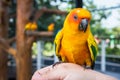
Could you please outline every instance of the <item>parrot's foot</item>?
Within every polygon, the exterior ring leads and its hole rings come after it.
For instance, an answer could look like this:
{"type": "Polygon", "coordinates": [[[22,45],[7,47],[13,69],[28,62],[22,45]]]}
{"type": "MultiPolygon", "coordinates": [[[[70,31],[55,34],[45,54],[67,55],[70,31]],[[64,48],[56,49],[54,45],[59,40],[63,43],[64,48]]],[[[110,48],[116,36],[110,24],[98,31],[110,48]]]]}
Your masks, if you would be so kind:
{"type": "Polygon", "coordinates": [[[52,67],[53,68],[57,65],[62,64],[60,63],[65,63],[63,62],[57,62],[53,64],[52,67]]]}
{"type": "Polygon", "coordinates": [[[89,66],[84,66],[84,70],[87,69],[93,69],[89,66]]]}
{"type": "Polygon", "coordinates": [[[86,66],[85,69],[91,69],[91,67],[90,66],[86,66]]]}

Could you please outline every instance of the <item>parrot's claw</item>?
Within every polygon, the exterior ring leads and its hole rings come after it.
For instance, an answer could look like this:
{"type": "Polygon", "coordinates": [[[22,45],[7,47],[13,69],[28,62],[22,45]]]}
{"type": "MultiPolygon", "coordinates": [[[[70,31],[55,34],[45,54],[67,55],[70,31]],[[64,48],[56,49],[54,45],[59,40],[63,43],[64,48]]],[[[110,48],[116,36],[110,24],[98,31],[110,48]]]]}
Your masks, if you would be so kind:
{"type": "Polygon", "coordinates": [[[84,69],[91,69],[91,67],[89,66],[85,66],[84,69]]]}
{"type": "Polygon", "coordinates": [[[64,62],[57,62],[53,64],[52,67],[53,68],[57,65],[62,63],[64,62]]]}

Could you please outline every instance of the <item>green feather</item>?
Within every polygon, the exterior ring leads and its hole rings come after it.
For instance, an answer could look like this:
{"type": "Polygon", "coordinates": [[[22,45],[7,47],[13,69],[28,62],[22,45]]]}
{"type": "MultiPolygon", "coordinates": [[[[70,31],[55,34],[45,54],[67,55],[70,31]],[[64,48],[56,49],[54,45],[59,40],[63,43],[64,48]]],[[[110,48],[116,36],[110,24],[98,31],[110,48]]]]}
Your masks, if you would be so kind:
{"type": "Polygon", "coordinates": [[[93,54],[95,60],[97,54],[97,50],[96,50],[95,46],[91,45],[91,47],[93,54]]]}

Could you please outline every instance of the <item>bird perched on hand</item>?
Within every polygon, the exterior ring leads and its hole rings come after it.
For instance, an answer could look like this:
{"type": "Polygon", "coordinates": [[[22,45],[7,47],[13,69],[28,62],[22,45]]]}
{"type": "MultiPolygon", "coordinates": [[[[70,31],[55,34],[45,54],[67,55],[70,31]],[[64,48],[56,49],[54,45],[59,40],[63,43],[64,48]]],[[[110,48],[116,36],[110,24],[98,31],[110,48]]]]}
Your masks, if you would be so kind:
{"type": "Polygon", "coordinates": [[[85,67],[85,68],[89,68],[93,69],[94,68],[94,64],[97,53],[97,45],[92,34],[90,29],[90,25],[91,15],[89,11],[85,9],[81,8],[76,8],[72,10],[71,11],[67,16],[64,22],[63,28],[58,32],[56,36],[54,41],[56,46],[56,54],[60,61],[64,62],[68,62],[78,64],[85,67]]]}

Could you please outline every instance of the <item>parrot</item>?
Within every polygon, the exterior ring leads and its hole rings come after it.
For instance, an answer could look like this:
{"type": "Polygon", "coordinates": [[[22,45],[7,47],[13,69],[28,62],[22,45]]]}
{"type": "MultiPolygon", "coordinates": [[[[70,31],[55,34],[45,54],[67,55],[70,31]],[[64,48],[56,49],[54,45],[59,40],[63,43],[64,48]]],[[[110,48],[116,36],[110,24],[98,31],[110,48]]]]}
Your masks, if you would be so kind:
{"type": "Polygon", "coordinates": [[[48,31],[54,31],[54,23],[52,23],[48,25],[48,31]]]}
{"type": "Polygon", "coordinates": [[[33,30],[31,31],[37,30],[37,26],[36,22],[28,22],[25,27],[25,31],[28,30],[33,30]]]}
{"type": "Polygon", "coordinates": [[[98,47],[96,42],[90,29],[90,26],[91,14],[87,9],[81,8],[74,8],[74,9],[70,11],[65,19],[62,29],[57,33],[54,40],[55,46],[55,53],[59,60],[62,62],[74,63],[84,67],[86,69],[94,69],[95,59],[96,61],[96,56],[98,51],[98,47]]]}

